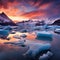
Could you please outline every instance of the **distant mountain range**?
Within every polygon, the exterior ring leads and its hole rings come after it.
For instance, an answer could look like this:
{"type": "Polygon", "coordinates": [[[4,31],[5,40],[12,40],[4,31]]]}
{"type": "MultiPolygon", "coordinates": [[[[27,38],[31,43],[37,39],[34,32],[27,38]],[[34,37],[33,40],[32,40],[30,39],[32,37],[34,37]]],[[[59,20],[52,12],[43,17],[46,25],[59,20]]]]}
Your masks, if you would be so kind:
{"type": "Polygon", "coordinates": [[[16,25],[7,15],[3,12],[1,13],[0,14],[0,25],[16,25]]]}
{"type": "MultiPolygon", "coordinates": [[[[15,24],[3,11],[1,14],[0,12],[0,25],[17,25],[19,24],[15,24]]],[[[58,19],[56,20],[51,24],[54,25],[60,25],[60,19],[58,19]]]]}
{"type": "Polygon", "coordinates": [[[57,20],[56,19],[52,25],[59,25],[60,27],[60,19],[57,20]]]}

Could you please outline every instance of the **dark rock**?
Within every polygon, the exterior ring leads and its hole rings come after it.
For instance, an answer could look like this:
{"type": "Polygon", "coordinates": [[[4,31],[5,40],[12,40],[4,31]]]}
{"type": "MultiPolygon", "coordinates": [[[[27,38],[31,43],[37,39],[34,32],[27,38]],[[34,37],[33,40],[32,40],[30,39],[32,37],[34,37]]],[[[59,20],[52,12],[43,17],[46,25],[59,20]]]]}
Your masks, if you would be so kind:
{"type": "Polygon", "coordinates": [[[52,25],[60,25],[60,19],[59,19],[55,21],[52,25]]]}

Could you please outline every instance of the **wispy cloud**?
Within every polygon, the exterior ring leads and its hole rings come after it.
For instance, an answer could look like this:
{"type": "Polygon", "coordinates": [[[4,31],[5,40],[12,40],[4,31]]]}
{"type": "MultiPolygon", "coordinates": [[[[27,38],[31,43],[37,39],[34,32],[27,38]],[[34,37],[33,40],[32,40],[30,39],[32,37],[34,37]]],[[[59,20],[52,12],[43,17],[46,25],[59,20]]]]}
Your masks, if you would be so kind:
{"type": "Polygon", "coordinates": [[[9,16],[14,16],[12,17],[16,16],[14,17],[19,17],[22,18],[20,17],[28,18],[32,18],[30,19],[38,17],[53,18],[51,17],[56,18],[60,17],[60,0],[0,0],[0,12],[3,11],[9,16]]]}

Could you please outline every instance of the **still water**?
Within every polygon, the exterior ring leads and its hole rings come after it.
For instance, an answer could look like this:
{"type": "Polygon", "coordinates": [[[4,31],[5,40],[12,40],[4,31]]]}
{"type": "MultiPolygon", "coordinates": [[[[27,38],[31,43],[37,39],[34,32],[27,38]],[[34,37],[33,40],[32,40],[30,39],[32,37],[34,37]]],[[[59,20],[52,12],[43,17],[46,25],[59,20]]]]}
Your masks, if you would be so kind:
{"type": "MultiPolygon", "coordinates": [[[[53,32],[50,33],[52,34],[52,39],[51,40],[49,39],[47,40],[46,39],[44,40],[44,38],[43,39],[36,39],[37,36],[36,36],[36,34],[33,32],[32,33],[20,33],[20,32],[16,32],[15,34],[9,34],[9,36],[8,37],[10,37],[10,40],[6,40],[6,39],[0,39],[0,60],[1,60],[1,59],[3,60],[5,59],[5,60],[8,60],[5,57],[7,57],[7,56],[4,55],[8,55],[8,57],[10,57],[10,60],[16,60],[17,59],[16,54],[17,56],[21,56],[21,58],[18,59],[18,60],[22,58],[22,56],[20,54],[22,54],[28,50],[28,47],[24,47],[24,48],[23,47],[20,47],[15,45],[6,45],[6,44],[4,44],[5,42],[19,42],[20,40],[13,37],[16,35],[16,36],[21,36],[22,34],[26,34],[28,36],[25,39],[30,41],[27,42],[28,44],[29,42],[35,42],[36,43],[36,42],[39,42],[39,43],[50,43],[51,44],[51,51],[52,51],[53,55],[50,60],[60,60],[60,35],[53,32]],[[23,48],[22,50],[21,48],[23,48]],[[15,56],[13,56],[15,54],[15,56]],[[4,57],[4,59],[2,59],[4,57]],[[17,52],[17,51],[19,51],[17,52]],[[12,52],[14,52],[12,53],[12,52]],[[19,53],[21,53],[19,54],[19,53]],[[16,58],[14,59],[14,58],[16,58]],[[10,51],[10,52],[9,52],[10,51]],[[12,55],[11,55],[12,54],[12,55]],[[12,56],[13,56],[13,57],[12,56]]],[[[23,59],[22,60],[23,60],[23,59]]]]}

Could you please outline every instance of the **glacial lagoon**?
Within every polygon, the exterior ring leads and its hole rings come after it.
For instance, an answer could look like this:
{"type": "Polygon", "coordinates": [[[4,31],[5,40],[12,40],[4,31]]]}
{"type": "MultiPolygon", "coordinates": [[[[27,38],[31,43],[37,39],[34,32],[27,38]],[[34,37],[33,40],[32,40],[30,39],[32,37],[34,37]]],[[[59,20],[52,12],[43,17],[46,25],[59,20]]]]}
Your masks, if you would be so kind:
{"type": "MultiPolygon", "coordinates": [[[[56,33],[53,32],[55,31],[34,31],[32,32],[28,32],[22,33],[20,32],[10,33],[7,38],[10,38],[8,39],[0,39],[0,60],[10,60],[8,59],[13,60],[13,59],[18,60],[22,60],[20,59],[25,60],[33,60],[32,58],[31,57],[31,53],[33,54],[32,56],[35,56],[36,52],[42,50],[40,51],[44,50],[45,47],[45,50],[49,50],[52,54],[52,55],[50,58],[46,57],[46,59],[43,54],[42,56],[44,60],[44,57],[46,60],[48,59],[53,60],[59,60],[60,59],[59,55],[60,57],[60,35],[56,33]],[[28,57],[30,54],[30,57],[29,58],[25,56],[27,53],[28,57]],[[42,36],[40,32],[44,32],[44,33],[42,36]],[[32,47],[29,51],[29,46],[32,47]],[[32,50],[34,52],[32,53],[31,50],[32,50]],[[23,45],[22,45],[20,44],[25,44],[23,45]],[[42,48],[39,47],[42,46],[42,48]],[[32,49],[32,48],[34,48],[36,49],[32,49]],[[23,46],[25,45],[26,45],[27,46],[23,46]],[[37,49],[38,46],[38,51],[37,49]]],[[[41,57],[41,55],[39,59],[38,57],[38,60],[41,60],[42,60],[41,57]]],[[[36,60],[37,60],[36,57],[34,60],[36,60]]],[[[47,53],[42,53],[45,54],[47,53]]]]}

